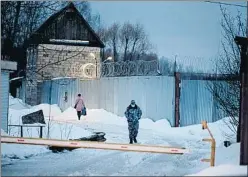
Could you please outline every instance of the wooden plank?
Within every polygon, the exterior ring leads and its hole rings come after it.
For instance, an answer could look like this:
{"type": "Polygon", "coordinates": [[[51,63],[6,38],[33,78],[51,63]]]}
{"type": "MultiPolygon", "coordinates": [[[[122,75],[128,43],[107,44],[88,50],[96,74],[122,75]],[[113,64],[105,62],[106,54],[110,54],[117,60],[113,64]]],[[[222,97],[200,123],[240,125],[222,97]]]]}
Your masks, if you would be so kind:
{"type": "Polygon", "coordinates": [[[211,160],[209,159],[203,159],[200,161],[205,162],[211,162],[211,160]]]}
{"type": "Polygon", "coordinates": [[[215,152],[216,144],[214,139],[211,144],[211,154],[210,165],[213,166],[215,165],[215,152]]]}
{"type": "Polygon", "coordinates": [[[202,141],[207,141],[212,142],[214,140],[210,139],[202,139],[202,141]]]}
{"type": "Polygon", "coordinates": [[[185,153],[189,153],[188,149],[182,148],[169,147],[161,146],[153,146],[145,145],[129,144],[125,144],[105,143],[99,142],[79,141],[58,140],[47,139],[29,138],[20,138],[16,137],[2,136],[1,138],[1,142],[4,143],[26,144],[33,145],[42,145],[53,146],[62,147],[83,148],[98,149],[113,150],[126,151],[141,152],[156,153],[173,154],[177,154],[181,155],[185,153]]]}

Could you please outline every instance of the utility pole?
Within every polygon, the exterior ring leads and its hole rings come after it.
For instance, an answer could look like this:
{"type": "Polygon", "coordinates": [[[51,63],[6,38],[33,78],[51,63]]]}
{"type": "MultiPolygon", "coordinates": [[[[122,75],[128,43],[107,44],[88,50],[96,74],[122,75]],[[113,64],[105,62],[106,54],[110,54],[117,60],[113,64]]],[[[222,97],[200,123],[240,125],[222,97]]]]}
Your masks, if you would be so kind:
{"type": "Polygon", "coordinates": [[[246,37],[237,37],[236,36],[235,41],[241,48],[240,57],[241,55],[240,72],[240,108],[239,121],[239,125],[240,141],[240,165],[248,165],[248,0],[247,2],[247,8],[246,37]]]}
{"type": "Polygon", "coordinates": [[[248,48],[248,38],[246,37],[242,37],[236,36],[235,38],[235,42],[240,46],[241,50],[240,55],[241,55],[240,74],[240,106],[239,121],[240,141],[240,165],[248,165],[248,54],[247,56],[248,48]]]}

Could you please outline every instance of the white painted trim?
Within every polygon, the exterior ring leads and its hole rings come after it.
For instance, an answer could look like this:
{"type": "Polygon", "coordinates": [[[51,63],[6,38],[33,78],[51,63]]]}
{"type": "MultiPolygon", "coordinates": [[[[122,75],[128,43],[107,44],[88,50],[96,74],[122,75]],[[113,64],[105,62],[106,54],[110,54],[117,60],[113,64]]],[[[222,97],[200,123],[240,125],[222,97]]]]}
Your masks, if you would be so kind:
{"type": "Polygon", "coordinates": [[[89,41],[78,40],[74,40],[60,39],[50,39],[50,42],[56,42],[63,43],[67,43],[82,44],[89,44],[89,41]]]}

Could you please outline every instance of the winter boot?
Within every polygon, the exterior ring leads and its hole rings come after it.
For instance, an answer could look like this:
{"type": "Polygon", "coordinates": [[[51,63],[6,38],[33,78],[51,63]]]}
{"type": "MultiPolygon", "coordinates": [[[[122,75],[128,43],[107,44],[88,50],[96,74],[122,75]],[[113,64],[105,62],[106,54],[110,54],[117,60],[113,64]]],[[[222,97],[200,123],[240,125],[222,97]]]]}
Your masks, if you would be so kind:
{"type": "Polygon", "coordinates": [[[137,140],[135,136],[134,141],[134,143],[137,143],[137,140]]]}
{"type": "Polygon", "coordinates": [[[134,139],[130,138],[130,144],[133,144],[133,140],[134,139]]]}

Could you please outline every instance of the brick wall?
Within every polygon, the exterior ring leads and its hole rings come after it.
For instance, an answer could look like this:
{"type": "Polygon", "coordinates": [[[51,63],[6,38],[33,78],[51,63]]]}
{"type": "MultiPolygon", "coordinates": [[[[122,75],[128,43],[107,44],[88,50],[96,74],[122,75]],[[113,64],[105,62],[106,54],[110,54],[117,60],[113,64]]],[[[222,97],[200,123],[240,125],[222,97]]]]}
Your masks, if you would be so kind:
{"type": "Polygon", "coordinates": [[[92,78],[95,78],[100,76],[100,70],[97,66],[97,74],[94,65],[84,68],[84,65],[88,63],[96,64],[100,64],[100,48],[92,47],[81,47],[57,45],[39,45],[38,49],[37,69],[44,67],[42,70],[38,71],[41,75],[38,76],[38,80],[42,80],[42,77],[54,78],[57,77],[73,77],[84,78],[83,71],[89,69],[92,71],[92,78]]]}
{"type": "Polygon", "coordinates": [[[94,79],[100,77],[100,48],[94,47],[85,47],[57,45],[43,45],[38,46],[37,48],[29,48],[27,54],[27,66],[26,103],[31,105],[35,105],[39,103],[40,98],[40,94],[37,82],[41,82],[44,80],[49,80],[53,78],[62,77],[74,77],[84,79],[94,79]]]}

